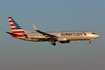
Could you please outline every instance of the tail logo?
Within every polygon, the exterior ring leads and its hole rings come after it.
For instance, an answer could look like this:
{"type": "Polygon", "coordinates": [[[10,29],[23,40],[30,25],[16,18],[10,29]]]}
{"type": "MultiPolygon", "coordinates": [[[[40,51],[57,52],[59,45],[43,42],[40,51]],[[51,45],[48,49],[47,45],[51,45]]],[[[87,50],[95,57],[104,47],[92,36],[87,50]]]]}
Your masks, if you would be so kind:
{"type": "Polygon", "coordinates": [[[12,17],[8,17],[9,21],[11,27],[12,33],[25,33],[25,32],[18,24],[12,17]]]}
{"type": "Polygon", "coordinates": [[[12,17],[8,17],[10,25],[12,32],[12,33],[17,34],[19,35],[13,35],[13,37],[28,37],[27,33],[26,35],[25,32],[19,25],[12,17]]]}

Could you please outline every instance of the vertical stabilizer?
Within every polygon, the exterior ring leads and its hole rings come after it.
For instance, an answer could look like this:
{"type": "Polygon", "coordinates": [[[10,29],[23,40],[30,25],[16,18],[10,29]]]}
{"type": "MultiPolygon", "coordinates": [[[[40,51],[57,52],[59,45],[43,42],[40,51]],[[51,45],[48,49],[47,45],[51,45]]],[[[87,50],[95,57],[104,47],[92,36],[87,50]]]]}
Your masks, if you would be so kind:
{"type": "Polygon", "coordinates": [[[25,35],[25,30],[22,29],[19,25],[12,17],[8,17],[10,25],[12,32],[12,33],[17,34],[19,35],[13,35],[13,37],[25,37],[24,33],[25,35]]]}
{"type": "Polygon", "coordinates": [[[12,32],[13,33],[25,33],[25,32],[19,25],[12,17],[8,17],[10,25],[12,32]]]}

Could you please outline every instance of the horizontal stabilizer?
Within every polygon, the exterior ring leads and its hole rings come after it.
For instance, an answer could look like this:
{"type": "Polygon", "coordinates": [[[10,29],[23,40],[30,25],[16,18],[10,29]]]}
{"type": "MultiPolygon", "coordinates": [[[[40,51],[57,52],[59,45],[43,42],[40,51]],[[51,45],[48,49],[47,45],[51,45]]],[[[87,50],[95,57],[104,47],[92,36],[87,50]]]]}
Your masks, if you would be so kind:
{"type": "Polygon", "coordinates": [[[11,33],[9,32],[5,32],[11,35],[19,35],[17,34],[11,33]]]}

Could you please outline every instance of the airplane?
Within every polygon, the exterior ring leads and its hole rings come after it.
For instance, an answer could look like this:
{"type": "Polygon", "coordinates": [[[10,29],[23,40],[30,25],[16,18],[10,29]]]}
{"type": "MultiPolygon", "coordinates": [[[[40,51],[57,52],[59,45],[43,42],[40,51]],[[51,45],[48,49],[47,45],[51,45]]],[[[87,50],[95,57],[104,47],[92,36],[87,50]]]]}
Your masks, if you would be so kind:
{"type": "Polygon", "coordinates": [[[28,41],[39,42],[51,42],[51,43],[54,47],[56,44],[56,42],[60,42],[61,44],[70,43],[70,41],[76,41],[85,40],[89,40],[90,45],[92,43],[90,42],[97,38],[99,37],[99,35],[93,32],[87,31],[65,31],[57,32],[59,31],[55,32],[44,32],[37,29],[34,25],[33,23],[32,25],[33,27],[36,32],[31,32],[23,30],[20,26],[12,17],[8,17],[10,25],[12,32],[13,33],[9,32],[5,32],[9,34],[14,38],[15,38],[28,41]]]}

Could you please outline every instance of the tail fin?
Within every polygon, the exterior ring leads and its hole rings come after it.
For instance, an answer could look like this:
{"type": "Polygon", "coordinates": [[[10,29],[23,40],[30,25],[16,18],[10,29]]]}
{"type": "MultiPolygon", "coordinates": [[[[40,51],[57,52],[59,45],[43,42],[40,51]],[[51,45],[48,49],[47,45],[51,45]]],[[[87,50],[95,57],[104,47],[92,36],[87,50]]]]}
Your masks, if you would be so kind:
{"type": "Polygon", "coordinates": [[[15,34],[21,33],[25,33],[25,32],[18,24],[12,17],[8,17],[10,25],[12,32],[13,33],[17,33],[15,34]]]}
{"type": "Polygon", "coordinates": [[[13,37],[25,37],[29,35],[25,34],[27,31],[23,30],[19,25],[12,17],[8,17],[10,25],[12,32],[13,33],[11,33],[13,37]]]}

